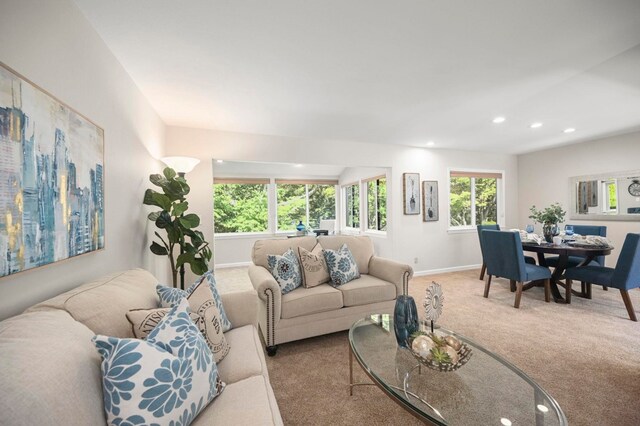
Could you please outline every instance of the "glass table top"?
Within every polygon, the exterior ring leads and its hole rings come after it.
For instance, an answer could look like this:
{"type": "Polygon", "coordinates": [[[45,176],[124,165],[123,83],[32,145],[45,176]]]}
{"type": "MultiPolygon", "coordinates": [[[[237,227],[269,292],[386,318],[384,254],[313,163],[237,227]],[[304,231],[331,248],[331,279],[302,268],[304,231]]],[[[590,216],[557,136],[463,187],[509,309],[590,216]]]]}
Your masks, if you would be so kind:
{"type": "Polygon", "coordinates": [[[438,372],[420,364],[407,349],[399,348],[395,339],[393,319],[390,315],[372,315],[354,323],[349,332],[349,340],[353,355],[373,381],[398,403],[418,417],[438,425],[537,425],[568,425],[566,417],[555,400],[523,372],[502,358],[463,336],[442,328],[436,330],[437,334],[452,335],[471,346],[472,354],[467,364],[453,372],[438,372]]]}

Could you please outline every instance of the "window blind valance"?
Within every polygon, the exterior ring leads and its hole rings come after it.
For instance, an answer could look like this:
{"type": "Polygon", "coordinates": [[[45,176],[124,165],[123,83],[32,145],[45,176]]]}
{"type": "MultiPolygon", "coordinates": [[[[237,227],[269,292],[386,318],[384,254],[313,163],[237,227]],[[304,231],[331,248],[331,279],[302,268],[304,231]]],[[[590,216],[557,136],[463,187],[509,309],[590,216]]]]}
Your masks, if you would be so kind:
{"type": "Polygon", "coordinates": [[[214,184],[270,184],[270,179],[268,178],[214,178],[214,184]]]}
{"type": "Polygon", "coordinates": [[[303,185],[301,184],[318,185],[338,185],[338,180],[324,179],[276,179],[275,182],[277,184],[296,184],[303,185]]]}
{"type": "Polygon", "coordinates": [[[450,177],[456,177],[479,178],[487,178],[502,179],[503,177],[501,172],[483,172],[461,171],[450,171],[450,177]]]}

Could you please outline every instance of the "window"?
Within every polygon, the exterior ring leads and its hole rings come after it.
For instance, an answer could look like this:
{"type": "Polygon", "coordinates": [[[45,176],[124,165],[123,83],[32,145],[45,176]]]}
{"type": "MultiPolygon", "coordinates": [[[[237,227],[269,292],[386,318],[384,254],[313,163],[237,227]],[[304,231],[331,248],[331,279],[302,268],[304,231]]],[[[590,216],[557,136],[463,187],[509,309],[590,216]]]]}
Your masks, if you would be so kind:
{"type": "Polygon", "coordinates": [[[618,211],[617,192],[617,184],[616,180],[604,181],[603,184],[604,188],[603,193],[605,199],[604,206],[604,213],[615,213],[618,211]]]}
{"type": "Polygon", "coordinates": [[[312,229],[318,228],[321,219],[335,219],[336,211],[336,197],[335,186],[337,182],[330,181],[318,182],[310,181],[306,182],[297,181],[276,180],[277,206],[277,230],[282,231],[294,231],[300,222],[312,229]]]}
{"type": "Polygon", "coordinates": [[[359,183],[354,183],[343,186],[345,205],[345,226],[348,228],[360,228],[360,206],[359,183]]]}
{"type": "Polygon", "coordinates": [[[449,186],[450,228],[468,228],[483,224],[498,224],[499,212],[499,200],[501,188],[502,173],[488,172],[475,172],[451,171],[449,186]]]}
{"type": "Polygon", "coordinates": [[[367,229],[369,230],[386,231],[387,220],[386,215],[386,176],[379,176],[377,177],[366,180],[367,202],[367,229]]]}
{"type": "Polygon", "coordinates": [[[214,233],[222,233],[264,232],[268,230],[268,179],[216,179],[214,186],[214,233]]]}

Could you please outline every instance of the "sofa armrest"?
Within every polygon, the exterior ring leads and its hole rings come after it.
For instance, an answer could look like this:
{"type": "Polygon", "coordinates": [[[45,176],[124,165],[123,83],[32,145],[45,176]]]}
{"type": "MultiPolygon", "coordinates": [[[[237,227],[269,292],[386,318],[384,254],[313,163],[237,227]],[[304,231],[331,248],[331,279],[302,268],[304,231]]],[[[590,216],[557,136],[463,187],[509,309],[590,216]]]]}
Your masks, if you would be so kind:
{"type": "Polygon", "coordinates": [[[256,291],[253,289],[247,289],[249,290],[235,291],[224,293],[220,293],[221,300],[228,318],[231,323],[233,328],[237,328],[247,325],[253,325],[257,327],[258,315],[258,299],[256,291]]]}
{"type": "Polygon", "coordinates": [[[253,286],[261,302],[265,304],[272,303],[273,313],[274,318],[277,322],[280,318],[281,310],[281,290],[276,280],[266,268],[252,264],[249,267],[248,273],[253,286]]]}
{"type": "Polygon", "coordinates": [[[399,295],[403,294],[403,284],[405,277],[407,281],[413,277],[413,270],[410,265],[404,264],[388,259],[374,256],[370,259],[369,266],[369,274],[377,278],[390,282],[396,286],[396,294],[399,295]]]}

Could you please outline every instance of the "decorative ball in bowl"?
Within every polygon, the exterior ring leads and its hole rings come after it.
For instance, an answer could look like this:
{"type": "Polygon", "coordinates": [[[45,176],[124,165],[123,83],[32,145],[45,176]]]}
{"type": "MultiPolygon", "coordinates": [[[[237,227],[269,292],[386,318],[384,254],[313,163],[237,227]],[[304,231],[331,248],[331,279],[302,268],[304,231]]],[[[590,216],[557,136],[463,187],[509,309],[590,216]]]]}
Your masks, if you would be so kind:
{"type": "Polygon", "coordinates": [[[424,365],[432,369],[444,372],[454,371],[458,369],[468,362],[472,354],[471,348],[465,343],[453,336],[448,335],[444,336],[433,333],[428,333],[421,331],[417,331],[411,335],[408,341],[408,347],[413,356],[424,365]]]}

